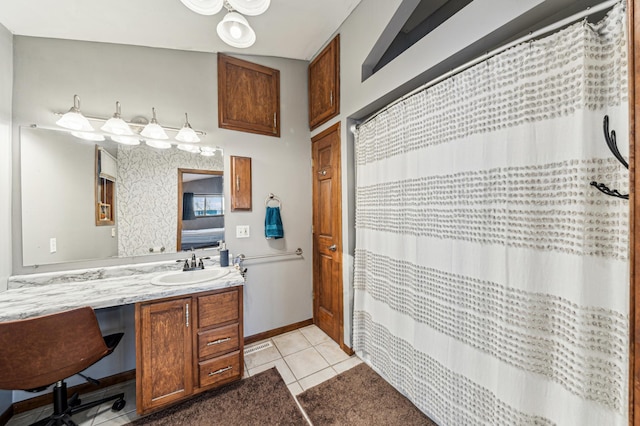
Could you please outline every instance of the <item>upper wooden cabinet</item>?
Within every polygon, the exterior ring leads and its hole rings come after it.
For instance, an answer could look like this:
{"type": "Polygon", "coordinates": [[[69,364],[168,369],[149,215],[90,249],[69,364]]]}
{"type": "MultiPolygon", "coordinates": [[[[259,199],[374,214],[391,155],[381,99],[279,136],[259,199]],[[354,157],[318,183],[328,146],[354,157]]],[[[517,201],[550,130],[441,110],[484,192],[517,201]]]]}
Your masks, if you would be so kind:
{"type": "Polygon", "coordinates": [[[231,192],[230,196],[231,200],[231,211],[245,210],[248,211],[252,210],[252,189],[251,166],[251,158],[249,157],[230,156],[230,172],[231,192]]]}
{"type": "Polygon", "coordinates": [[[326,122],[339,114],[340,103],[339,52],[339,35],[337,35],[319,54],[310,64],[308,68],[309,112],[309,127],[313,129],[326,122]]]}
{"type": "Polygon", "coordinates": [[[280,79],[279,70],[274,69],[224,55],[218,53],[218,110],[219,128],[241,131],[280,137],[280,79]]]}

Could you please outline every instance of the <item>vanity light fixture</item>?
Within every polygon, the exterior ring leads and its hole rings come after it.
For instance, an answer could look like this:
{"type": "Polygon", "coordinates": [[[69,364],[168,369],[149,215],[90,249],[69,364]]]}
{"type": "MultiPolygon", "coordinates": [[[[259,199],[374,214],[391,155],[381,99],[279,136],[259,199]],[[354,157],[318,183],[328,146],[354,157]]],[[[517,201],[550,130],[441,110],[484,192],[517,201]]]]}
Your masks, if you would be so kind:
{"type": "Polygon", "coordinates": [[[140,141],[139,137],[133,136],[113,135],[115,136],[110,136],[111,140],[118,143],[126,145],[139,145],[140,141]]]}
{"type": "Polygon", "coordinates": [[[74,101],[73,105],[68,112],[63,115],[60,119],[56,121],[56,124],[64,128],[76,131],[91,132],[95,130],[91,125],[88,120],[80,111],[80,99],[78,95],[74,95],[74,101]]]}
{"type": "Polygon", "coordinates": [[[178,133],[175,138],[178,141],[188,143],[195,143],[200,142],[200,139],[192,128],[188,120],[188,116],[185,112],[185,121],[184,125],[178,133]]]}
{"type": "Polygon", "coordinates": [[[220,147],[216,147],[204,146],[200,148],[200,154],[204,156],[213,156],[217,153],[215,152],[218,151],[222,152],[222,150],[220,147]]]}
{"type": "Polygon", "coordinates": [[[270,0],[181,0],[181,2],[191,10],[202,15],[213,15],[219,12],[223,6],[227,9],[227,13],[218,25],[216,29],[219,36],[224,42],[233,47],[242,48],[247,48],[253,45],[256,40],[256,35],[246,19],[242,14],[250,16],[256,16],[265,12],[270,7],[270,0]]]}
{"type": "Polygon", "coordinates": [[[116,111],[113,116],[108,120],[106,122],[101,128],[103,131],[117,135],[123,135],[130,136],[134,134],[129,126],[121,117],[121,113],[120,102],[116,100],[116,111]]]}
{"type": "Polygon", "coordinates": [[[72,131],[71,134],[76,137],[82,139],[92,141],[104,141],[105,137],[102,135],[98,133],[81,131],[72,131]]]}
{"type": "Polygon", "coordinates": [[[180,150],[192,153],[200,153],[200,147],[194,145],[188,144],[178,144],[177,147],[180,150]]]}
{"type": "Polygon", "coordinates": [[[171,143],[167,141],[163,140],[151,139],[145,139],[145,144],[157,149],[167,149],[171,148],[171,143]]]}
{"type": "Polygon", "coordinates": [[[160,140],[164,140],[169,138],[163,128],[157,123],[155,108],[152,108],[152,117],[151,122],[144,127],[140,134],[146,138],[160,140]]]}

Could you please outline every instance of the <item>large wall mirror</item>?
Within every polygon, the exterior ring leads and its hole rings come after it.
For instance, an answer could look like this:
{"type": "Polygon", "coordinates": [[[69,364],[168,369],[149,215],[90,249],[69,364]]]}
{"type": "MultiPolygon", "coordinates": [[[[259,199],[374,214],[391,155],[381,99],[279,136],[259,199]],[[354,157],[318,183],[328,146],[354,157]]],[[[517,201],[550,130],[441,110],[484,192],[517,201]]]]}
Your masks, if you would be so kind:
{"type": "Polygon", "coordinates": [[[111,141],[91,142],[79,139],[63,131],[30,127],[20,127],[22,249],[23,267],[56,263],[175,252],[184,247],[189,249],[213,247],[224,238],[224,208],[222,184],[223,157],[221,151],[216,151],[214,156],[204,156],[175,149],[160,150],[143,144],[135,146],[122,145],[111,141]],[[96,211],[96,176],[99,172],[96,162],[97,146],[115,160],[116,171],[113,200],[109,203],[99,200],[102,204],[109,204],[111,223],[106,226],[98,226],[96,211]],[[204,213],[196,220],[179,220],[183,215],[181,202],[176,203],[178,196],[182,200],[184,189],[189,193],[210,196],[203,201],[204,213]],[[199,232],[214,243],[189,245],[189,239],[198,238],[198,229],[209,229],[199,232]],[[207,186],[204,190],[197,189],[195,183],[184,183],[182,170],[188,170],[186,181],[206,181],[207,186]],[[185,245],[182,231],[193,230],[185,245]]]}

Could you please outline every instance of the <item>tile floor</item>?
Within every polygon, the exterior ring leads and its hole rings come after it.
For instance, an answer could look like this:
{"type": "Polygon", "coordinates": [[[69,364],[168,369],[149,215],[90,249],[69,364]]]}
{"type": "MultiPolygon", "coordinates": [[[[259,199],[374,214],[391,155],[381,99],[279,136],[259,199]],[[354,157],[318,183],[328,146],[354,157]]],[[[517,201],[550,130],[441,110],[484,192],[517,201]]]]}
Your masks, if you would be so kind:
{"type": "MultiPolygon", "coordinates": [[[[307,327],[277,336],[245,347],[245,369],[244,378],[254,375],[275,366],[294,396],[363,362],[355,356],[350,357],[341,350],[339,346],[315,325],[307,327]],[[251,353],[253,347],[269,342],[273,346],[251,353]]],[[[89,394],[80,395],[84,403],[101,397],[105,394],[117,393],[120,388],[124,390],[127,403],[124,409],[118,412],[111,411],[111,403],[106,403],[73,416],[74,421],[80,426],[115,425],[123,425],[137,418],[135,403],[135,382],[131,381],[89,394]]],[[[51,405],[15,415],[6,426],[25,426],[49,415],[52,410],[51,405]]]]}

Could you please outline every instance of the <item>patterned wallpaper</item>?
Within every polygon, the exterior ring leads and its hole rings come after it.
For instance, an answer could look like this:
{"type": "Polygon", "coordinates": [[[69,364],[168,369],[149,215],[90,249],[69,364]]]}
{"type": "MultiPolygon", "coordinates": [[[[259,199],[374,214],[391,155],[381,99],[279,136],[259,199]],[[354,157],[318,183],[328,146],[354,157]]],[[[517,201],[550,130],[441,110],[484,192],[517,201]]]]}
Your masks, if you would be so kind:
{"type": "Polygon", "coordinates": [[[149,248],[165,246],[167,252],[175,252],[177,241],[177,204],[178,168],[186,168],[208,170],[223,170],[223,158],[220,154],[210,157],[189,153],[172,148],[168,150],[158,150],[145,145],[133,146],[122,145],[118,147],[117,207],[118,239],[118,253],[120,257],[149,254],[149,248]]]}

